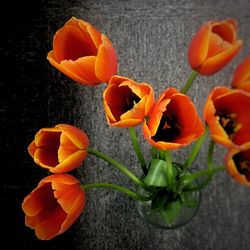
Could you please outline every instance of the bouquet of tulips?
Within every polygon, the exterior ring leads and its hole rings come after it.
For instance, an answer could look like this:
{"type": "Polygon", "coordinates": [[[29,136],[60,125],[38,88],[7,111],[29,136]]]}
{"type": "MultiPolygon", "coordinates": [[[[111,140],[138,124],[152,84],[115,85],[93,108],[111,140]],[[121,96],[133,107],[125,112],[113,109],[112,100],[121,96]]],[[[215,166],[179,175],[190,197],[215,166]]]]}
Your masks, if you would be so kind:
{"type": "Polygon", "coordinates": [[[215,173],[225,170],[239,183],[250,186],[250,57],[248,57],[236,68],[232,78],[231,87],[219,86],[211,90],[204,105],[203,120],[199,116],[194,104],[186,94],[198,75],[206,76],[216,73],[232,60],[242,47],[242,41],[237,38],[237,25],[235,20],[211,21],[205,22],[193,37],[188,50],[188,61],[193,71],[181,90],[169,87],[156,99],[153,88],[149,83],[139,83],[126,77],[117,75],[117,60],[116,53],[110,40],[89,23],[73,17],[61,28],[55,34],[53,40],[53,50],[48,53],[48,60],[56,68],[67,76],[80,84],[93,86],[106,82],[106,88],[103,93],[103,104],[108,124],[112,127],[128,128],[133,146],[142,172],[140,177],[136,176],[129,168],[107,155],[89,146],[89,139],[83,130],[67,124],[59,124],[54,127],[40,129],[36,134],[34,140],[28,147],[28,151],[36,164],[52,173],[40,181],[37,187],[28,195],[24,199],[22,206],[25,216],[25,225],[35,230],[36,235],[39,239],[48,240],[66,231],[77,219],[84,209],[86,196],[85,192],[94,188],[111,188],[126,194],[136,200],[150,204],[151,208],[151,213],[160,212],[162,219],[171,224],[175,219],[183,206],[194,206],[192,199],[192,192],[202,189],[209,183],[215,173]],[[81,183],[68,172],[80,166],[89,153],[102,159],[126,175],[137,186],[135,191],[113,183],[81,183]],[[211,139],[208,151],[207,168],[191,173],[189,169],[195,159],[209,132],[211,139]],[[144,137],[152,147],[151,159],[148,163],[142,154],[134,127],[141,124],[144,137]],[[228,149],[223,166],[216,166],[213,160],[213,153],[216,143],[222,145],[228,149]],[[175,162],[170,152],[192,144],[192,149],[185,162],[175,162]]]}

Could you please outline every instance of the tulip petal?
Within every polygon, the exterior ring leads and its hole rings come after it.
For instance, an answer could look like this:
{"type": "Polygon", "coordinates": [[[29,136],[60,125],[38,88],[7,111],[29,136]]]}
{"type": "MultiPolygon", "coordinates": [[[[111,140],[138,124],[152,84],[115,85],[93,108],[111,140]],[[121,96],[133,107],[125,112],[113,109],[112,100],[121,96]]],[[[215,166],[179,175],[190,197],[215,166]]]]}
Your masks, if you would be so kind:
{"type": "Polygon", "coordinates": [[[79,197],[77,197],[72,205],[71,209],[68,214],[66,218],[61,227],[60,233],[62,233],[68,229],[76,220],[81,214],[85,206],[85,194],[83,191],[82,193],[77,196],[79,197]]]}
{"type": "Polygon", "coordinates": [[[28,147],[28,151],[31,156],[34,157],[35,152],[37,148],[36,143],[35,145],[35,141],[33,141],[28,147]]]}
{"type": "Polygon", "coordinates": [[[76,73],[65,67],[56,61],[56,59],[53,51],[50,51],[48,54],[47,58],[51,64],[52,65],[60,71],[66,75],[70,78],[77,82],[81,84],[84,84],[91,85],[91,83],[77,75],[76,73]]]}
{"type": "Polygon", "coordinates": [[[35,216],[45,208],[47,203],[51,202],[53,199],[53,193],[51,190],[51,184],[47,183],[49,184],[44,184],[40,186],[35,189],[27,196],[25,198],[22,204],[22,208],[25,213],[26,214],[31,217],[34,216],[35,216]]]}
{"type": "Polygon", "coordinates": [[[238,154],[241,154],[241,157],[245,158],[245,159],[248,163],[249,164],[245,167],[248,167],[248,175],[250,171],[249,167],[250,159],[250,142],[249,142],[245,144],[244,144],[241,149],[235,148],[231,148],[228,152],[225,157],[225,164],[227,168],[228,173],[238,182],[244,185],[249,186],[250,186],[250,181],[246,175],[240,172],[241,170],[238,169],[235,156],[238,154]]]}
{"type": "Polygon", "coordinates": [[[132,119],[122,120],[121,120],[115,123],[110,124],[110,126],[114,127],[125,128],[133,127],[141,123],[142,123],[142,119],[134,119],[130,118],[132,119]]]}
{"type": "Polygon", "coordinates": [[[57,151],[53,150],[47,150],[42,148],[38,148],[35,153],[34,156],[34,161],[40,166],[51,170],[52,169],[59,164],[58,160],[57,151]]]}
{"type": "Polygon", "coordinates": [[[250,88],[249,86],[250,84],[250,56],[248,56],[239,64],[234,73],[234,76],[232,82],[232,87],[236,88],[245,89],[241,87],[239,85],[248,86],[248,92],[250,88]]]}
{"type": "Polygon", "coordinates": [[[167,105],[170,103],[171,99],[167,99],[160,102],[161,103],[156,104],[151,114],[150,113],[150,118],[148,124],[151,134],[153,137],[156,133],[158,128],[163,114],[167,109],[167,105]]]}
{"type": "Polygon", "coordinates": [[[79,185],[76,185],[69,189],[64,192],[64,194],[59,197],[57,201],[61,206],[63,209],[67,214],[70,213],[71,210],[74,203],[74,202],[79,195],[83,195],[83,191],[79,185]]]}
{"type": "Polygon", "coordinates": [[[239,89],[241,89],[245,91],[250,92],[250,80],[248,81],[247,81],[240,83],[240,85],[236,87],[239,89]]]}
{"type": "Polygon", "coordinates": [[[80,149],[86,149],[86,148],[89,144],[89,140],[87,136],[83,131],[76,127],[70,125],[64,124],[59,124],[54,127],[58,128],[57,127],[61,129],[61,130],[64,134],[66,136],[71,140],[74,145],[80,149]]]}
{"type": "Polygon", "coordinates": [[[205,75],[210,75],[215,73],[221,69],[223,67],[238,53],[242,46],[242,41],[240,40],[236,42],[236,43],[226,50],[212,57],[207,59],[202,65],[199,71],[200,74],[205,75]]]}
{"type": "Polygon", "coordinates": [[[60,174],[58,173],[63,173],[68,172],[80,166],[84,160],[86,158],[87,154],[86,150],[80,150],[71,155],[62,162],[59,164],[54,168],[49,168],[50,172],[60,174]]]}
{"type": "Polygon", "coordinates": [[[81,78],[85,80],[87,82],[84,84],[92,85],[96,85],[100,83],[100,81],[95,75],[95,69],[96,57],[94,56],[88,56],[84,57],[81,57],[74,61],[70,60],[65,60],[61,61],[61,65],[77,75],[81,78]]]}
{"type": "Polygon", "coordinates": [[[209,38],[211,33],[212,27],[211,22],[205,22],[200,28],[193,38],[190,44],[188,52],[188,59],[190,64],[193,69],[196,69],[200,67],[204,62],[206,60],[209,46],[209,38]]]}
{"type": "Polygon", "coordinates": [[[63,133],[62,132],[60,139],[60,145],[58,151],[58,157],[60,164],[63,161],[72,154],[73,154],[80,149],[79,148],[75,146],[69,138],[63,133]]]}
{"type": "Polygon", "coordinates": [[[37,225],[36,224],[35,231],[36,235],[38,239],[45,240],[49,240],[57,235],[58,235],[59,232],[63,223],[64,222],[67,215],[62,208],[58,205],[56,208],[51,211],[50,212],[48,217],[43,221],[37,225]]]}
{"type": "Polygon", "coordinates": [[[82,26],[82,30],[78,25],[74,25],[69,22],[68,21],[62,28],[57,31],[54,37],[53,42],[53,47],[56,60],[59,64],[61,61],[68,60],[76,60],[79,58],[87,56],[96,56],[97,54],[97,49],[94,43],[93,42],[91,37],[85,28],[82,26]]]}
{"type": "Polygon", "coordinates": [[[90,24],[81,20],[80,19],[79,25],[82,29],[83,22],[85,25],[87,30],[97,49],[98,49],[102,42],[101,35],[101,33],[90,24]]]}
{"type": "Polygon", "coordinates": [[[120,118],[121,122],[123,120],[130,119],[132,116],[134,120],[135,119],[141,120],[140,124],[142,122],[145,115],[145,108],[147,97],[148,96],[144,96],[138,103],[134,104],[133,108],[130,110],[129,110],[121,115],[120,118]]]}
{"type": "Polygon", "coordinates": [[[53,174],[55,175],[50,175],[40,181],[39,186],[45,183],[51,182],[52,184],[52,189],[58,189],[58,185],[62,184],[71,185],[78,184],[80,183],[78,179],[77,179],[71,175],[67,174],[53,174]]]}
{"type": "Polygon", "coordinates": [[[95,70],[97,78],[104,82],[108,82],[111,76],[115,75],[117,72],[117,61],[116,54],[111,42],[110,42],[106,36],[102,34],[101,39],[102,39],[102,43],[99,47],[99,48],[96,60],[95,70]]]}

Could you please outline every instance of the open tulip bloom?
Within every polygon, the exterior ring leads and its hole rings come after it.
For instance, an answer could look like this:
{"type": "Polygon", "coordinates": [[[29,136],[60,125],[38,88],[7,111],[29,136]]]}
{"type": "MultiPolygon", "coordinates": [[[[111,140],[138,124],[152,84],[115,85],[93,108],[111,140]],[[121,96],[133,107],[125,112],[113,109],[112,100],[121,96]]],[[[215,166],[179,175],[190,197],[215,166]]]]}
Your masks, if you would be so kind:
{"type": "Polygon", "coordinates": [[[249,86],[250,74],[248,57],[236,68],[232,78],[232,89],[224,86],[218,86],[211,90],[204,104],[203,121],[199,116],[194,103],[186,94],[198,75],[211,75],[223,68],[238,52],[242,46],[242,42],[237,37],[237,25],[235,20],[209,21],[202,25],[191,41],[188,52],[188,60],[193,71],[180,91],[172,87],[167,87],[155,102],[153,86],[148,83],[139,83],[126,77],[117,75],[117,64],[116,55],[111,42],[92,25],[80,19],[72,18],[60,29],[55,33],[53,41],[53,50],[47,55],[50,63],[73,80],[83,84],[96,85],[102,82],[108,83],[102,95],[104,110],[108,124],[112,127],[128,129],[133,147],[138,159],[138,164],[142,171],[140,177],[136,176],[129,168],[102,152],[89,146],[89,140],[85,132],[71,125],[65,124],[59,124],[53,127],[40,129],[29,146],[28,150],[35,163],[45,170],[49,170],[53,174],[41,180],[37,187],[23,201],[22,208],[25,214],[25,224],[34,230],[39,239],[47,240],[61,234],[73,224],[83,210],[85,203],[85,192],[94,188],[109,188],[123,193],[149,207],[148,215],[156,215],[170,227],[180,218],[182,209],[187,208],[198,207],[199,199],[193,199],[193,194],[208,185],[215,173],[226,170],[235,181],[250,187],[250,99],[249,86]],[[81,166],[88,154],[101,158],[129,178],[136,186],[136,192],[122,186],[108,182],[80,183],[76,178],[66,173],[81,166]],[[195,160],[209,132],[211,138],[207,155],[207,168],[190,172],[189,168],[195,160]],[[145,158],[141,151],[135,126],[140,127],[145,138],[152,147],[150,157],[145,158]],[[227,148],[227,153],[224,159],[225,166],[217,166],[213,160],[213,153],[216,143],[227,148]],[[193,144],[187,159],[183,162],[175,161],[171,154],[172,150],[176,150],[193,144]]]}

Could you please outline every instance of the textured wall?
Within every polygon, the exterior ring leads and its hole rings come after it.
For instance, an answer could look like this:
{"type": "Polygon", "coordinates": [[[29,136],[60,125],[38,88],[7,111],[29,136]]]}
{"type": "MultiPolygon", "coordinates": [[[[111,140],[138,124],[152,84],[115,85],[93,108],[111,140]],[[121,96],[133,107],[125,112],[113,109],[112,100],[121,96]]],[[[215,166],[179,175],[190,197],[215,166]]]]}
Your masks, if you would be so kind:
{"type": "MultiPolygon", "coordinates": [[[[51,49],[53,33],[72,16],[84,19],[97,27],[111,39],[118,54],[119,64],[119,73],[138,81],[152,83],[157,95],[168,86],[179,88],[184,85],[190,71],[186,55],[188,45],[192,36],[203,21],[217,19],[236,18],[239,24],[239,34],[245,41],[245,45],[241,52],[227,67],[217,74],[207,78],[199,77],[190,94],[201,114],[205,98],[211,88],[216,85],[229,85],[233,68],[250,52],[250,2],[246,0],[239,1],[227,0],[200,1],[188,0],[169,1],[163,0],[111,1],[61,1],[54,1],[40,1],[38,6],[33,3],[31,12],[24,4],[14,5],[10,3],[8,7],[2,10],[3,20],[0,51],[2,60],[0,83],[1,91],[1,154],[5,163],[2,167],[5,173],[1,180],[4,194],[2,198],[4,228],[9,246],[13,245],[13,249],[156,249],[249,249],[250,219],[250,189],[237,184],[224,173],[218,174],[210,186],[202,192],[202,203],[197,215],[187,226],[171,231],[164,231],[147,226],[138,215],[134,201],[114,191],[108,190],[97,190],[88,192],[85,212],[69,231],[47,243],[36,239],[32,230],[24,226],[24,216],[20,207],[23,197],[30,192],[47,173],[37,167],[29,156],[26,149],[38,129],[60,123],[67,123],[75,125],[85,130],[89,136],[93,146],[111,155],[130,167],[135,173],[140,174],[136,159],[130,143],[127,130],[113,129],[109,128],[105,119],[102,103],[102,92],[105,86],[99,86],[95,88],[80,86],[50,66],[46,59],[47,52],[51,49]]],[[[112,181],[128,186],[133,186],[128,179],[102,161],[89,156],[82,167],[72,173],[84,182],[101,181],[112,181]]],[[[194,166],[195,169],[203,169],[208,144],[205,144],[194,166]]],[[[190,147],[174,153],[178,159],[184,159],[190,147]]],[[[218,148],[215,154],[218,162],[222,160],[223,150],[218,148]]],[[[149,148],[146,142],[141,138],[143,150],[146,154],[149,148]]]]}

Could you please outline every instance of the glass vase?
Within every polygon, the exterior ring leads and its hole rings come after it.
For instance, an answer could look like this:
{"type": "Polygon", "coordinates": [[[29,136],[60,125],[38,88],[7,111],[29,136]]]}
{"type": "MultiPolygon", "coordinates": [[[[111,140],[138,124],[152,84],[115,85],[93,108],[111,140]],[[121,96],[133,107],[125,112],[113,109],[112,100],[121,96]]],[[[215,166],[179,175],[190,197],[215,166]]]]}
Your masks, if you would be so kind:
{"type": "Polygon", "coordinates": [[[163,216],[161,212],[162,211],[153,211],[152,213],[151,205],[151,201],[141,202],[143,201],[136,201],[136,205],[139,213],[142,218],[149,224],[155,227],[163,229],[173,229],[178,228],[186,224],[191,221],[198,211],[201,200],[201,195],[200,191],[194,191],[190,193],[190,197],[189,198],[193,200],[195,205],[196,206],[187,206],[185,203],[181,204],[180,209],[177,215],[173,221],[171,222],[166,221],[163,216]]]}

